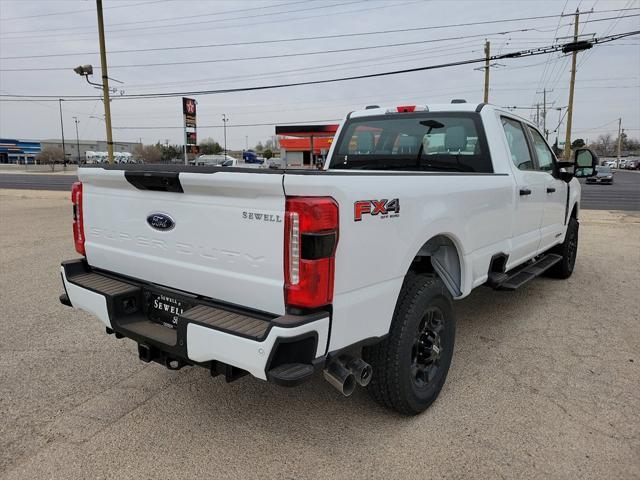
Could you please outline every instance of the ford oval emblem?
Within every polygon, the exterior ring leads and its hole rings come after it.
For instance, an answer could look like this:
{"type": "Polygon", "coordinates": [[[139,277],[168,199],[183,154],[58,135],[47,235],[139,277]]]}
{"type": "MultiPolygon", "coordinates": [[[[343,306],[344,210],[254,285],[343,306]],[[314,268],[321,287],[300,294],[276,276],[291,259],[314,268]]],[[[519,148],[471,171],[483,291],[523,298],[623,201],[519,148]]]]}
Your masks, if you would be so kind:
{"type": "Polygon", "coordinates": [[[164,231],[168,231],[174,228],[175,224],[174,220],[168,215],[163,213],[152,213],[147,218],[147,223],[153,228],[157,230],[164,231]]]}

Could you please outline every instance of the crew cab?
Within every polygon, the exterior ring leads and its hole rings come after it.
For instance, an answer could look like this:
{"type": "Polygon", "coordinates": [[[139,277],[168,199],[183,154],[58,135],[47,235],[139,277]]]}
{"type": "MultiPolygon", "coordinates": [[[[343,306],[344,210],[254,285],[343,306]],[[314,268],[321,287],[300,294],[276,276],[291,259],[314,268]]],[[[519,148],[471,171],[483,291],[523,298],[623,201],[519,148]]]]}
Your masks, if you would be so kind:
{"type": "Polygon", "coordinates": [[[442,388],[453,355],[455,331],[453,300],[463,299],[478,286],[513,291],[544,272],[564,279],[574,270],[578,242],[580,185],[575,176],[593,176],[597,159],[589,149],[576,150],[574,161],[558,161],[541,133],[532,123],[496,106],[455,103],[439,105],[376,106],[350,113],[341,124],[322,170],[295,170],[173,165],[101,165],[80,167],[72,193],[74,242],[81,258],[62,262],[63,303],[90,312],[103,323],[108,334],[137,341],[139,358],[175,369],[197,364],[230,381],[246,374],[285,386],[299,385],[318,372],[346,396],[359,386],[366,386],[375,401],[404,414],[418,414],[433,402],[442,388]]]}

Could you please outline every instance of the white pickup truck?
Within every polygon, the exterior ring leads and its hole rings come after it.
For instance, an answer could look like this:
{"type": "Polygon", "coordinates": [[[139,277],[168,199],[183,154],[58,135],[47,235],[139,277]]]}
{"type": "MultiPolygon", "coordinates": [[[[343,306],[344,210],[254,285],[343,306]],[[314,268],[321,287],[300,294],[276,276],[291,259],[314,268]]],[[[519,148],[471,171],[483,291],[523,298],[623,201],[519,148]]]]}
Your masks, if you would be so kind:
{"type": "Polygon", "coordinates": [[[452,104],[382,108],[375,106],[349,114],[340,127],[324,167],[318,170],[255,169],[164,165],[99,165],[80,168],[72,193],[75,247],[83,258],[62,262],[63,303],[95,314],[106,327],[107,333],[136,340],[140,359],[176,369],[189,365],[199,365],[230,381],[247,374],[282,385],[298,385],[322,369],[326,380],[347,396],[359,385],[366,387],[376,401],[403,414],[418,414],[433,402],[443,386],[454,350],[455,321],[451,300],[464,298],[477,286],[514,290],[545,271],[563,279],[572,274],[577,251],[580,184],[574,177],[593,176],[597,159],[587,148],[576,151],[574,162],[559,162],[534,124],[496,107],[456,102],[452,104]]]}

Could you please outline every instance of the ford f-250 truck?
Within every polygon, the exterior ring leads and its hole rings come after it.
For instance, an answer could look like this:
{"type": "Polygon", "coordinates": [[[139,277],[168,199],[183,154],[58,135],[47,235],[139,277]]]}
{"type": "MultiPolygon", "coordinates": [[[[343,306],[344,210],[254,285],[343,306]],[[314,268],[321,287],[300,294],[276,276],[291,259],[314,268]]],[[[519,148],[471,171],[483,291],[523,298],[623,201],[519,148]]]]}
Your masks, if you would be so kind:
{"type": "Polygon", "coordinates": [[[480,285],[512,291],[544,272],[566,279],[573,271],[577,251],[580,186],[575,177],[593,175],[597,159],[588,149],[578,149],[572,162],[559,162],[538,129],[526,120],[491,105],[455,104],[372,108],[350,113],[340,126],[323,170],[254,169],[163,165],[103,165],[80,168],[72,191],[74,247],[84,258],[62,262],[63,303],[96,315],[114,337],[137,341],[140,360],[155,361],[171,369],[197,364],[231,381],[246,373],[282,385],[298,385],[322,369],[327,380],[347,396],[359,385],[365,386],[377,402],[405,414],[416,414],[427,408],[440,393],[451,362],[454,346],[455,324],[452,299],[462,299],[480,285]]]}

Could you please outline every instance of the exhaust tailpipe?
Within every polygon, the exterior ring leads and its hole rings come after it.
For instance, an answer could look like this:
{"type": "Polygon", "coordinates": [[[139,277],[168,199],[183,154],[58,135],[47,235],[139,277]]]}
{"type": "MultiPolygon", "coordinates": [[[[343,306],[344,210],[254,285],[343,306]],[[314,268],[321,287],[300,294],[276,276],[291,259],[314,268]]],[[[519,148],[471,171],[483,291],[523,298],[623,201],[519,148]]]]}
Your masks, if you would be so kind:
{"type": "Polygon", "coordinates": [[[330,363],[323,371],[325,379],[334,387],[345,396],[350,396],[356,388],[356,379],[353,373],[348,369],[344,365],[341,361],[337,360],[330,363]]]}
{"type": "Polygon", "coordinates": [[[360,358],[353,357],[349,356],[340,357],[347,369],[349,369],[353,374],[357,383],[363,387],[367,386],[370,382],[372,377],[372,368],[370,365],[360,358]]]}

